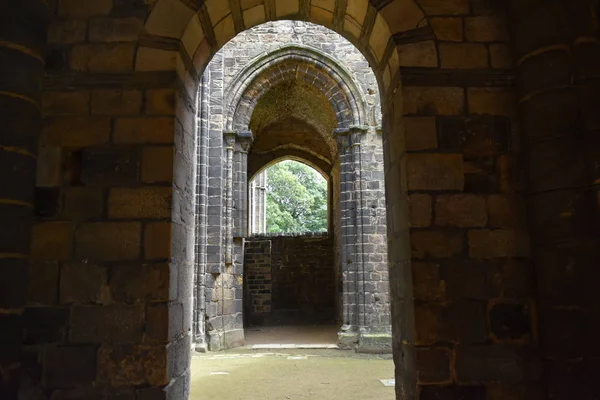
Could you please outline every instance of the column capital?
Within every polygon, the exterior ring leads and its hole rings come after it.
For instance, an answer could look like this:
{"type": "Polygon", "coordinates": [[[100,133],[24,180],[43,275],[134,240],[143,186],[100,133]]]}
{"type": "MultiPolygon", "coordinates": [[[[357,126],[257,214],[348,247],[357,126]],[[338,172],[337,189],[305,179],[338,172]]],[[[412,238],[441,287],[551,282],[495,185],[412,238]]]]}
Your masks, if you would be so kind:
{"type": "Polygon", "coordinates": [[[233,149],[234,146],[236,141],[237,135],[237,133],[233,131],[224,131],[223,134],[224,141],[227,148],[229,148],[233,149]]]}
{"type": "Polygon", "coordinates": [[[253,142],[253,133],[250,131],[240,131],[242,132],[237,132],[236,141],[240,146],[241,152],[247,153],[250,147],[250,146],[253,142]]]}
{"type": "Polygon", "coordinates": [[[240,144],[242,151],[246,152],[253,141],[253,133],[250,131],[238,131],[228,130],[223,132],[223,136],[225,140],[227,147],[233,148],[236,144],[240,144]]]}

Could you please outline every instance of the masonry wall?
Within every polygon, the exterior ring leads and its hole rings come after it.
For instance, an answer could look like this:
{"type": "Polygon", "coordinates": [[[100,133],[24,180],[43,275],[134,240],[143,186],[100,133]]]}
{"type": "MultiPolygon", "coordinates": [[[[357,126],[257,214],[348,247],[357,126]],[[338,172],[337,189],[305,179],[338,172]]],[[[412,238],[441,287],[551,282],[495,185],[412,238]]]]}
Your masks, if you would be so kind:
{"type": "Polygon", "coordinates": [[[175,77],[149,72],[133,73],[135,45],[147,14],[147,7],[130,3],[94,2],[94,6],[66,1],[52,4],[53,21],[49,29],[45,83],[41,102],[44,124],[38,143],[36,198],[26,315],[24,370],[26,375],[22,389],[26,398],[38,398],[45,393],[55,398],[132,397],[165,396],[165,385],[171,384],[169,391],[183,398],[187,392],[187,374],[191,344],[194,222],[195,143],[194,102],[177,86],[175,77]]]}
{"type": "Polygon", "coordinates": [[[336,323],[336,273],[334,258],[333,240],[330,235],[316,235],[284,236],[257,236],[246,240],[244,268],[247,288],[249,295],[247,299],[250,303],[246,309],[253,311],[249,321],[255,324],[265,323],[272,324],[336,323]]]}
{"type": "MultiPolygon", "coordinates": [[[[186,398],[186,336],[189,331],[187,292],[140,288],[140,277],[163,277],[171,285],[187,286],[188,229],[185,181],[191,158],[180,144],[193,137],[193,97],[199,73],[215,51],[244,27],[276,18],[297,18],[315,21],[344,32],[372,61],[384,93],[384,129],[397,392],[398,398],[511,399],[518,398],[593,399],[598,397],[598,216],[598,78],[597,3],[590,1],[542,0],[499,2],[489,0],[341,1],[297,2],[293,0],[234,2],[233,11],[221,0],[203,2],[100,0],[92,2],[29,0],[3,3],[1,107],[2,187],[2,271],[1,321],[3,328],[0,394],[16,399],[19,390],[24,398],[186,398]],[[169,164],[175,148],[177,174],[172,209],[124,218],[109,215],[119,190],[134,192],[148,186],[159,192],[174,181],[169,164]],[[108,156],[91,177],[113,180],[97,187],[71,173],[91,163],[82,153],[103,145],[131,162],[120,163],[108,156]],[[526,195],[528,229],[506,225],[494,200],[508,199],[508,222],[526,195]],[[172,258],[159,254],[169,264],[162,274],[150,274],[144,265],[157,261],[145,248],[166,252],[172,243],[172,258]],[[43,184],[33,200],[33,165],[37,162],[41,174],[61,177],[60,184],[43,184]],[[40,83],[44,80],[45,104],[61,104],[44,123],[44,134],[39,123],[40,83]],[[531,233],[535,270],[526,252],[517,251],[523,232],[531,233]],[[123,296],[116,277],[131,267],[131,297],[123,296]],[[413,298],[417,301],[418,366],[414,364],[413,298]],[[140,107],[129,108],[114,92],[142,99],[140,107]],[[493,133],[510,120],[510,144],[493,133]],[[74,207],[77,217],[63,215],[81,193],[89,194],[74,207]],[[445,141],[455,122],[460,142],[445,141]],[[29,238],[33,208],[40,219],[29,238]],[[406,225],[411,191],[411,231],[406,225]],[[444,207],[463,209],[449,218],[444,207]],[[53,21],[44,47],[48,14],[53,21]],[[520,316],[527,307],[529,328],[520,316]],[[489,313],[501,303],[505,312],[489,313]],[[35,158],[38,137],[43,145],[35,158]],[[421,392],[414,391],[418,374],[421,392]],[[28,277],[23,273],[32,258],[28,277]]],[[[124,204],[144,204],[151,190],[124,204]]]]}

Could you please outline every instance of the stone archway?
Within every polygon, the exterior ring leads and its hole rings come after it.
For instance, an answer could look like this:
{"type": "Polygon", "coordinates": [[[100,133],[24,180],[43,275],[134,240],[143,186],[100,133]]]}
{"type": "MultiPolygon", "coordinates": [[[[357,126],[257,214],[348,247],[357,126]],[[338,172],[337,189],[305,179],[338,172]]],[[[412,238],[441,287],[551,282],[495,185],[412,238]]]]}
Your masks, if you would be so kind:
{"type": "MultiPolygon", "coordinates": [[[[279,157],[297,156],[326,166],[331,191],[330,242],[335,251],[336,283],[327,286],[339,286],[338,290],[330,289],[333,298],[339,291],[338,308],[341,344],[348,348],[358,347],[363,351],[389,351],[391,327],[389,314],[385,209],[383,177],[383,155],[381,139],[376,126],[379,96],[376,88],[368,88],[368,81],[376,82],[367,63],[356,50],[346,60],[311,48],[306,45],[271,43],[267,46],[260,46],[260,56],[248,61],[237,55],[250,53],[253,43],[243,41],[245,36],[267,35],[270,30],[296,27],[292,22],[250,29],[243,37],[228,43],[209,65],[203,79],[208,81],[211,93],[202,96],[202,104],[211,108],[203,122],[200,135],[213,135],[215,140],[220,141],[219,129],[223,129],[232,140],[233,157],[225,157],[231,164],[210,163],[207,181],[226,175],[226,198],[233,198],[233,202],[223,204],[225,223],[233,222],[234,237],[224,237],[226,251],[233,255],[226,257],[225,267],[206,277],[207,287],[219,286],[230,273],[240,285],[235,273],[244,267],[244,245],[249,241],[247,209],[252,199],[247,198],[248,182],[245,178],[263,167],[260,163],[279,157]],[[373,246],[369,253],[373,258],[366,269],[364,248],[368,246],[373,246]],[[362,174],[369,174],[371,186],[361,180],[362,174]],[[377,100],[371,104],[366,99],[369,95],[377,100]],[[362,77],[360,84],[355,81],[357,77],[362,77]]],[[[238,315],[242,310],[214,313],[207,308],[207,326],[213,327],[207,332],[209,348],[214,350],[236,346],[241,342],[243,328],[236,322],[224,330],[218,327],[220,320],[238,315]]],[[[301,27],[310,34],[330,35],[334,33],[309,24],[301,27]]],[[[212,294],[210,302],[226,302],[220,294],[212,294]]],[[[335,43],[340,46],[352,46],[340,36],[335,43]]],[[[231,232],[227,228],[214,231],[219,235],[231,232]]],[[[206,288],[198,287],[197,296],[202,296],[206,288]]],[[[266,197],[255,201],[264,207],[266,197]]],[[[197,269],[207,270],[201,261],[197,269]]],[[[219,191],[219,186],[206,190],[219,191]]],[[[281,311],[273,306],[273,313],[281,311]]],[[[197,335],[205,335],[201,328],[197,335]]]]}
{"type": "Polygon", "coordinates": [[[36,0],[5,8],[9,20],[0,49],[22,78],[3,82],[0,95],[11,111],[2,149],[9,173],[3,174],[7,200],[1,201],[6,223],[2,268],[8,272],[8,299],[2,303],[2,322],[11,328],[10,346],[26,333],[25,357],[11,351],[1,363],[11,386],[20,380],[19,364],[27,364],[26,390],[58,397],[186,397],[186,361],[192,322],[191,290],[194,238],[193,201],[195,98],[201,73],[210,59],[227,40],[250,26],[279,18],[312,20],[344,34],[366,55],[377,73],[383,99],[392,292],[398,397],[416,397],[417,370],[423,397],[510,397],[516,390],[520,396],[538,387],[534,357],[537,344],[533,280],[540,282],[541,331],[550,392],[565,397],[589,389],[572,367],[590,374],[592,362],[581,339],[596,330],[565,323],[597,310],[592,262],[596,256],[596,198],[594,160],[594,117],[593,74],[596,57],[595,24],[587,2],[511,2],[516,46],[509,46],[508,8],[498,1],[285,1],[198,2],[167,0],[146,3],[103,0],[95,2],[41,2],[36,0]],[[524,201],[518,171],[522,156],[514,113],[515,73],[519,73],[520,105],[525,117],[522,126],[526,155],[568,164],[567,174],[547,174],[554,162],[526,162],[531,178],[532,232],[528,231],[518,210],[524,201]],[[53,15],[43,92],[44,124],[37,161],[40,168],[36,204],[32,204],[36,136],[40,132],[39,87],[46,15],[53,15]],[[35,209],[37,220],[33,230],[30,277],[23,276],[29,244],[29,209],[35,209]],[[570,67],[558,72],[555,80],[539,82],[546,61],[570,67]],[[533,279],[526,235],[533,236],[539,267],[533,279]],[[555,326],[577,328],[567,332],[574,340],[557,339],[555,326]],[[23,288],[27,282],[35,289],[25,301],[23,288]],[[516,68],[508,55],[512,48],[520,59],[516,68]],[[555,151],[567,157],[548,157],[555,151]],[[14,225],[24,229],[16,236],[14,225]],[[563,120],[561,111],[572,110],[563,120]]]}

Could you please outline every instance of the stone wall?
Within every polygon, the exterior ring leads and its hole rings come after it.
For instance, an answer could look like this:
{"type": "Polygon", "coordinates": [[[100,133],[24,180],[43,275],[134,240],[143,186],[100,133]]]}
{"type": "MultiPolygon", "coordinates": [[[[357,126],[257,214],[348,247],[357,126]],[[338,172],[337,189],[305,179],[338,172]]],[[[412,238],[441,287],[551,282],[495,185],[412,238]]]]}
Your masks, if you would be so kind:
{"type": "Polygon", "coordinates": [[[91,398],[186,399],[189,332],[192,241],[187,216],[193,214],[188,181],[194,158],[183,143],[193,141],[196,96],[201,74],[215,52],[242,30],[280,17],[313,21],[343,33],[366,56],[375,71],[382,94],[394,347],[398,398],[587,399],[598,398],[598,259],[598,77],[597,4],[593,1],[392,0],[388,1],[302,0],[244,1],[240,2],[159,0],[146,2],[123,0],[73,1],[1,1],[0,116],[4,130],[0,137],[2,194],[0,324],[4,329],[0,361],[0,398],[26,398],[91,398]],[[121,204],[140,205],[153,198],[151,190],[164,191],[174,183],[173,202],[158,215],[135,210],[126,218],[117,217],[119,195],[137,194],[121,204]],[[506,225],[525,196],[528,211],[526,228],[519,217],[516,229],[506,225]],[[169,292],[136,286],[145,279],[160,276],[169,284],[169,292]],[[516,250],[523,232],[531,236],[533,260],[516,250]],[[443,209],[456,207],[466,204],[468,218],[449,218],[443,209]],[[85,180],[110,179],[111,184],[91,185],[80,180],[80,165],[90,171],[85,180]],[[508,220],[498,219],[498,201],[508,197],[508,220]],[[527,303],[531,334],[512,339],[527,330],[520,313],[527,303]],[[493,139],[509,119],[511,141],[493,139]],[[506,319],[511,329],[497,328],[498,314],[519,316],[506,319]],[[40,113],[42,85],[47,116],[43,134],[40,113]],[[458,129],[461,142],[446,141],[445,131],[458,129]],[[82,294],[75,289],[98,282],[106,284],[82,294]],[[40,167],[39,188],[34,200],[35,162],[40,167]],[[485,318],[487,339],[483,339],[480,308],[493,319],[485,318]],[[408,229],[408,190],[412,198],[412,228],[408,229]],[[32,212],[38,216],[30,255],[32,212]],[[131,296],[123,296],[121,281],[131,282],[131,296]],[[415,342],[413,297],[419,303],[415,342]],[[155,266],[168,263],[162,274],[148,274],[155,266]],[[108,148],[105,159],[95,146],[108,148]],[[472,285],[462,286],[471,277],[478,277],[472,285]],[[502,144],[488,153],[490,143],[502,144]]]}
{"type": "Polygon", "coordinates": [[[265,318],[269,318],[272,308],[272,242],[269,238],[263,240],[256,238],[245,241],[244,262],[244,288],[244,321],[246,325],[259,325],[265,322],[265,318]]]}
{"type": "Polygon", "coordinates": [[[252,237],[246,241],[244,265],[247,288],[250,294],[247,298],[251,303],[252,317],[248,320],[255,323],[290,324],[317,323],[335,323],[336,285],[336,273],[333,254],[333,241],[331,236],[315,235],[277,235],[252,237]]]}

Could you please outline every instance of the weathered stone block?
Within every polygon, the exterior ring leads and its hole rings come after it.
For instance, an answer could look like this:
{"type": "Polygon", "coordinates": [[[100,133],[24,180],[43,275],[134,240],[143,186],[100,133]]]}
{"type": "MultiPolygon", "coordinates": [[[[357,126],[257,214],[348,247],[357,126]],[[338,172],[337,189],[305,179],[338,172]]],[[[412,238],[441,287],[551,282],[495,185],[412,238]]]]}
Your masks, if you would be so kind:
{"type": "Polygon", "coordinates": [[[426,301],[434,301],[443,299],[445,295],[445,283],[440,278],[439,265],[434,263],[416,262],[412,262],[413,290],[415,299],[426,301]]]}
{"type": "Polygon", "coordinates": [[[183,333],[183,305],[180,303],[161,303],[148,305],[146,311],[146,328],[144,342],[160,342],[167,343],[183,333]]]}
{"type": "Polygon", "coordinates": [[[171,146],[166,146],[164,147],[146,147],[143,149],[142,160],[142,181],[150,183],[161,182],[173,182],[174,160],[174,148],[171,146]]]}
{"type": "Polygon", "coordinates": [[[516,383],[525,381],[529,378],[533,378],[537,376],[535,365],[528,360],[527,353],[527,348],[519,346],[507,345],[484,345],[480,346],[458,346],[456,353],[456,378],[459,383],[467,384],[491,382],[516,383]]]}
{"type": "Polygon", "coordinates": [[[94,147],[85,149],[82,155],[81,170],[81,181],[88,185],[101,186],[116,186],[133,185],[139,181],[140,159],[140,155],[138,149],[123,147],[94,147]]]}
{"type": "Polygon", "coordinates": [[[463,344],[481,344],[486,342],[488,338],[486,304],[485,302],[467,301],[459,301],[440,308],[441,316],[440,337],[442,341],[446,342],[448,341],[463,344]]]}
{"type": "Polygon", "coordinates": [[[529,307],[523,304],[498,303],[493,305],[489,312],[490,326],[491,332],[495,335],[497,339],[506,339],[511,340],[520,339],[531,333],[530,324],[531,326],[529,307]]]}
{"type": "Polygon", "coordinates": [[[171,252],[171,222],[157,222],[147,224],[145,228],[144,241],[144,258],[149,260],[154,259],[166,259],[170,258],[171,252]]]}
{"type": "Polygon", "coordinates": [[[434,41],[422,41],[420,42],[404,44],[397,47],[398,54],[400,62],[400,66],[405,67],[437,67],[438,63],[437,50],[434,41]]]}
{"type": "Polygon", "coordinates": [[[44,367],[43,380],[44,387],[52,388],[68,388],[77,386],[90,384],[94,381],[96,374],[96,351],[95,347],[89,346],[60,346],[56,347],[49,347],[44,351],[43,362],[44,367]]]}
{"type": "Polygon", "coordinates": [[[65,264],[61,266],[60,285],[60,302],[64,304],[67,303],[100,303],[108,301],[107,273],[106,268],[92,264],[82,263],[75,263],[73,264],[65,264]]]}
{"type": "Polygon", "coordinates": [[[439,340],[441,319],[439,308],[439,306],[433,305],[419,305],[415,304],[415,317],[416,345],[431,345],[439,340]]]}
{"type": "Polygon", "coordinates": [[[48,222],[35,225],[32,232],[31,256],[33,260],[42,260],[46,261],[57,260],[65,260],[70,258],[72,254],[72,248],[74,225],[69,222],[48,222]]]}
{"type": "Polygon", "coordinates": [[[98,351],[98,380],[103,383],[115,387],[152,385],[153,386],[163,386],[168,384],[169,380],[167,372],[167,350],[165,346],[114,346],[102,345],[98,351]]]}
{"type": "MultiPolygon", "coordinates": [[[[10,204],[0,203],[0,217],[5,225],[11,227],[11,229],[0,230],[0,253],[26,255],[30,252],[32,216],[32,211],[29,207],[17,206],[10,204]]],[[[51,240],[47,234],[50,228],[39,228],[37,244],[33,243],[38,247],[37,253],[48,250],[47,244],[51,240]]],[[[53,254],[59,257],[64,247],[53,254]]]]}
{"type": "Polygon", "coordinates": [[[175,114],[175,89],[151,89],[146,92],[146,105],[145,110],[147,114],[171,115],[175,114]]]}
{"type": "Polygon", "coordinates": [[[73,220],[77,221],[100,218],[102,216],[104,208],[104,191],[100,188],[78,187],[69,187],[64,189],[63,197],[64,199],[64,204],[61,216],[69,220],[73,220]]]}
{"type": "Polygon", "coordinates": [[[407,177],[409,190],[462,190],[464,185],[464,181],[463,160],[461,155],[455,154],[409,154],[407,157],[407,177]]]}
{"type": "Polygon", "coordinates": [[[410,208],[410,226],[415,227],[428,227],[431,225],[432,213],[432,203],[431,196],[426,194],[412,194],[409,196],[410,208]]]}
{"type": "Polygon", "coordinates": [[[520,254],[517,236],[517,232],[509,230],[471,230],[468,234],[469,250],[470,256],[477,259],[487,258],[510,257],[518,257],[520,254]]]}
{"type": "Polygon", "coordinates": [[[83,19],[95,16],[105,15],[109,14],[113,6],[113,0],[96,0],[92,2],[82,2],[78,0],[60,0],[59,13],[62,17],[77,19],[83,19]]]}
{"type": "Polygon", "coordinates": [[[488,67],[488,52],[486,46],[483,44],[465,43],[440,43],[439,48],[442,68],[453,69],[471,69],[484,68],[488,67]]]}
{"type": "Polygon", "coordinates": [[[116,219],[155,218],[166,218],[171,215],[172,187],[144,187],[142,188],[120,188],[112,189],[109,194],[108,205],[108,212],[109,218],[116,219]]]}
{"type": "Polygon", "coordinates": [[[58,298],[59,276],[59,267],[57,262],[31,262],[27,268],[28,283],[27,298],[27,304],[32,305],[53,305],[57,303],[58,298]]]}
{"type": "Polygon", "coordinates": [[[419,3],[423,9],[426,15],[453,15],[468,14],[470,9],[469,6],[469,0],[449,0],[441,2],[434,0],[419,0],[419,3]]]}
{"type": "Polygon", "coordinates": [[[82,224],[77,230],[75,236],[75,249],[76,257],[80,259],[87,259],[101,261],[116,261],[137,259],[141,252],[141,224],[134,222],[128,222],[118,223],[90,223],[82,224]]]}
{"type": "Polygon", "coordinates": [[[452,355],[449,349],[443,348],[417,348],[417,362],[418,380],[419,384],[438,384],[449,383],[451,380],[450,364],[451,366],[452,355]]]}
{"type": "Polygon", "coordinates": [[[170,291],[170,266],[167,264],[158,264],[154,265],[137,265],[117,266],[111,269],[111,275],[110,288],[113,299],[119,302],[130,303],[156,301],[167,301],[172,297],[170,291]]]}
{"type": "Polygon", "coordinates": [[[489,49],[490,53],[491,63],[492,68],[501,69],[511,69],[514,65],[514,61],[510,47],[508,45],[500,44],[492,44],[489,49]]]}
{"type": "Polygon", "coordinates": [[[52,188],[61,186],[63,182],[63,149],[58,146],[42,146],[38,148],[37,157],[36,186],[39,187],[52,187],[52,188]]]}
{"type": "Polygon", "coordinates": [[[515,228],[519,221],[519,216],[523,216],[523,223],[524,221],[524,213],[519,213],[519,201],[518,197],[509,195],[490,195],[487,200],[488,211],[490,220],[489,221],[491,227],[498,228],[515,228]]]}
{"type": "Polygon", "coordinates": [[[488,42],[509,41],[510,39],[509,31],[506,18],[503,16],[476,16],[465,18],[465,27],[466,39],[471,42],[488,42]]]}
{"type": "Polygon", "coordinates": [[[157,143],[172,144],[174,141],[174,119],[165,117],[155,117],[153,118],[125,118],[117,120],[113,140],[119,144],[136,144],[157,143]]]}
{"type": "Polygon", "coordinates": [[[102,115],[127,115],[136,114],[140,112],[142,104],[142,95],[141,91],[135,90],[125,90],[97,89],[92,94],[92,100],[91,109],[93,114],[102,115]]]}
{"type": "Polygon", "coordinates": [[[114,304],[116,305],[98,306],[73,306],[71,310],[71,326],[69,338],[72,343],[114,343],[118,344],[141,343],[144,329],[144,307],[141,305],[134,305],[114,304]]]}
{"type": "Polygon", "coordinates": [[[137,18],[129,17],[127,18],[95,19],[90,21],[89,36],[89,40],[92,42],[131,42],[136,41],[143,27],[143,21],[137,18]]]}
{"type": "Polygon", "coordinates": [[[445,115],[458,115],[462,114],[464,107],[464,89],[456,87],[425,87],[407,86],[402,89],[403,93],[403,110],[405,115],[410,115],[414,114],[426,116],[445,115]]]}
{"type": "Polygon", "coordinates": [[[173,342],[171,342],[167,348],[167,361],[169,378],[174,378],[183,375],[190,367],[191,352],[192,346],[191,341],[191,337],[189,334],[178,338],[173,342]]]}
{"type": "Polygon", "coordinates": [[[447,386],[442,386],[432,385],[430,386],[424,386],[420,394],[420,400],[489,400],[486,396],[486,386],[459,386],[455,385],[447,386]]]}
{"type": "Polygon", "coordinates": [[[90,92],[86,91],[44,91],[42,98],[42,113],[45,115],[85,115],[89,113],[90,92]]]}
{"type": "Polygon", "coordinates": [[[53,44],[64,44],[82,42],[86,40],[87,26],[86,21],[76,20],[69,20],[65,21],[56,21],[51,24],[48,31],[48,43],[53,44]]]}
{"type": "Polygon", "coordinates": [[[463,253],[464,241],[463,235],[457,232],[440,230],[426,231],[417,231],[413,230],[411,233],[411,240],[412,256],[419,259],[426,258],[442,258],[451,257],[463,253]]]}
{"type": "Polygon", "coordinates": [[[406,117],[403,119],[406,135],[406,150],[411,151],[428,150],[437,148],[437,138],[436,121],[435,117],[406,117]]]}
{"type": "Polygon", "coordinates": [[[45,119],[44,128],[40,142],[45,145],[53,145],[77,148],[108,144],[110,137],[110,126],[111,122],[109,118],[99,117],[57,117],[45,119]]]}
{"type": "Polygon", "coordinates": [[[533,383],[513,384],[494,384],[486,386],[487,392],[486,400],[519,400],[523,399],[532,400],[542,400],[546,399],[546,394],[545,394],[541,384],[537,382],[531,382],[533,383]]]}
{"type": "Polygon", "coordinates": [[[30,345],[34,345],[56,343],[60,343],[64,342],[69,322],[69,311],[67,308],[51,307],[31,307],[25,309],[23,316],[24,340],[24,344],[30,345]]]}
{"type": "Polygon", "coordinates": [[[106,72],[116,72],[131,71],[133,67],[135,48],[134,44],[116,44],[112,45],[78,45],[73,48],[70,55],[70,68],[77,71],[106,72]]]}
{"type": "Polygon", "coordinates": [[[434,18],[430,18],[429,22],[436,36],[436,38],[442,41],[447,41],[458,42],[462,41],[464,36],[463,31],[463,19],[461,18],[450,17],[444,18],[436,17],[434,18]]]}
{"type": "MultiPolygon", "coordinates": [[[[45,219],[57,217],[61,208],[60,189],[55,187],[36,187],[34,195],[34,213],[37,218],[45,219]]],[[[22,196],[14,196],[18,198],[22,196]]]]}
{"type": "Polygon", "coordinates": [[[436,198],[435,212],[437,225],[442,226],[473,227],[484,227],[487,223],[487,209],[485,197],[473,195],[441,195],[436,198]]]}
{"type": "Polygon", "coordinates": [[[508,151],[510,147],[511,138],[510,121],[508,118],[498,117],[471,117],[466,119],[462,118],[438,118],[439,148],[447,150],[460,150],[465,156],[472,157],[487,157],[508,151]]]}
{"type": "Polygon", "coordinates": [[[516,114],[516,99],[515,94],[512,88],[468,88],[468,94],[469,110],[471,114],[485,114],[490,115],[513,116],[516,114]]]}

